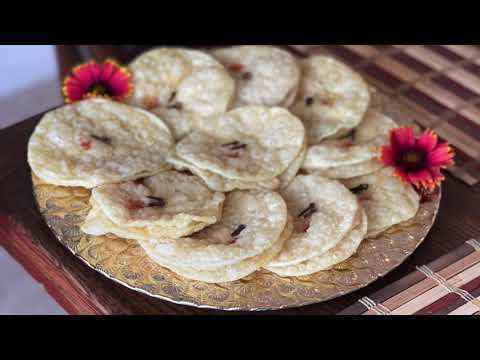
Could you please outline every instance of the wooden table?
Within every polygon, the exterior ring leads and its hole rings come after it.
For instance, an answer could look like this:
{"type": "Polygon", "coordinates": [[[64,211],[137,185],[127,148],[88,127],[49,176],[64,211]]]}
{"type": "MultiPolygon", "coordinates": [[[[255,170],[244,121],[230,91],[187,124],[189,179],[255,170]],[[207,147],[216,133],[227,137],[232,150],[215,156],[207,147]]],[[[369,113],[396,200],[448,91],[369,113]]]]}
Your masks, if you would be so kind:
{"type": "MultiPolygon", "coordinates": [[[[27,141],[42,115],[38,115],[13,127],[0,131],[0,244],[38,281],[42,283],[53,298],[70,314],[148,314],[171,315],[204,314],[225,314],[217,311],[203,310],[171,304],[130,290],[109,280],[88,267],[75,257],[57,241],[43,221],[35,206],[31,188],[30,172],[26,159],[27,141]]],[[[448,174],[444,186],[443,200],[438,219],[427,240],[409,260],[394,272],[370,286],[353,294],[325,303],[302,308],[268,313],[273,314],[318,315],[335,314],[354,303],[360,298],[370,294],[414,271],[416,266],[425,264],[453,250],[467,240],[480,237],[480,185],[470,186],[448,174]]],[[[72,49],[65,47],[59,49],[63,59],[69,60],[62,63],[64,71],[68,70],[73,62],[77,62],[79,58],[72,49]]]]}

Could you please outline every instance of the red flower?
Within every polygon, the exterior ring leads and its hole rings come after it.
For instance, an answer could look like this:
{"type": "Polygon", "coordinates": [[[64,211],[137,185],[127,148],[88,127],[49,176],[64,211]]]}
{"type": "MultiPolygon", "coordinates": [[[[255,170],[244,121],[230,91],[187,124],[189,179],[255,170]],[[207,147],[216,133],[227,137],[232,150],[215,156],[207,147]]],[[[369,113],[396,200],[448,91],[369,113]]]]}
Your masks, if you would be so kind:
{"type": "Polygon", "coordinates": [[[99,64],[93,61],[74,67],[72,76],[66,78],[64,82],[63,92],[66,102],[70,103],[94,97],[104,97],[119,101],[123,100],[129,96],[133,90],[133,86],[130,80],[131,76],[127,69],[120,66],[114,60],[108,59],[103,64],[99,64]]]}
{"type": "Polygon", "coordinates": [[[438,144],[438,137],[429,130],[425,131],[421,137],[417,139],[412,128],[403,127],[391,131],[390,144],[382,148],[381,162],[396,169],[396,175],[409,182],[419,189],[423,188],[432,190],[444,180],[441,170],[453,165],[454,152],[447,143],[438,144]]]}

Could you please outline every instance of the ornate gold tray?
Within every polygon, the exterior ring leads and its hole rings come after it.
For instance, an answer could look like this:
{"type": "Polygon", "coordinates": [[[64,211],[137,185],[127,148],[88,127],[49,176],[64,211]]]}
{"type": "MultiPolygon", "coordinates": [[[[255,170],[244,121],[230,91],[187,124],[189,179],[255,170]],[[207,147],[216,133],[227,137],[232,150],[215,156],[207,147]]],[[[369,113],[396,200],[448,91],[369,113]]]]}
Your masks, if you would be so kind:
{"type": "MultiPolygon", "coordinates": [[[[415,218],[408,222],[396,226],[375,239],[365,240],[355,256],[331,270],[306,277],[292,278],[282,278],[266,271],[260,271],[245,279],[228,284],[214,285],[187,280],[156,264],[147,257],[143,250],[135,241],[122,239],[112,236],[99,237],[87,236],[80,231],[80,227],[90,209],[89,204],[90,192],[82,188],[64,188],[41,183],[39,179],[32,176],[34,193],[40,212],[60,242],[89,266],[111,279],[127,287],[153,297],[183,305],[232,311],[240,310],[250,311],[274,310],[309,305],[333,299],[350,293],[365,287],[392,271],[404,262],[423,242],[434,223],[439,209],[441,198],[441,188],[427,202],[423,203],[415,218]]],[[[391,100],[372,87],[373,105],[401,124],[414,125],[414,121],[421,115],[399,103],[391,100]]]]}
{"type": "Polygon", "coordinates": [[[97,237],[84,235],[80,230],[80,226],[89,212],[90,191],[82,188],[65,188],[45,184],[33,175],[34,192],[40,212],[60,242],[89,266],[111,279],[132,289],[160,299],[184,305],[233,311],[237,310],[256,311],[298,307],[330,300],[363,288],[392,271],[407,259],[425,239],[436,218],[441,198],[440,190],[427,202],[422,204],[417,216],[409,222],[398,225],[377,238],[364,241],[356,255],[332,270],[305,277],[293,278],[282,278],[266,271],[260,271],[240,281],[218,285],[214,285],[187,280],[156,264],[147,257],[143,250],[135,241],[122,239],[112,236],[97,237]]]}

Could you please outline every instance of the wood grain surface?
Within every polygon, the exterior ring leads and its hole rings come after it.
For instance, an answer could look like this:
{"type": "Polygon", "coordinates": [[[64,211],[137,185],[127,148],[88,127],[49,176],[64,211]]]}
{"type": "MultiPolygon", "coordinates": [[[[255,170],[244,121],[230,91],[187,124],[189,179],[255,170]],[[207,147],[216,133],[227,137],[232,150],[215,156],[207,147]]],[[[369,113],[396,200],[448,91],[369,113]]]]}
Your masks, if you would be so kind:
{"type": "MultiPolygon", "coordinates": [[[[41,282],[58,303],[70,314],[147,314],[170,315],[207,314],[232,314],[181,306],[155,299],[128,289],[109,280],[88,267],[75,257],[56,240],[36,209],[32,193],[29,167],[26,158],[28,140],[41,114],[0,132],[0,243],[37,281],[41,282]]],[[[426,241],[407,262],[394,272],[370,286],[356,293],[325,303],[296,309],[258,314],[259,315],[274,314],[321,315],[339,313],[362,297],[367,296],[402,278],[413,271],[416,266],[426,264],[453,250],[471,238],[480,238],[480,215],[478,205],[480,201],[480,186],[470,186],[449,174],[444,185],[442,205],[437,221],[426,241]]],[[[62,69],[68,69],[73,59],[79,59],[74,56],[68,60],[62,59],[62,69]]],[[[78,49],[66,48],[61,49],[62,53],[78,52],[78,49]]],[[[131,48],[125,58],[131,56],[138,50],[131,48]]]]}

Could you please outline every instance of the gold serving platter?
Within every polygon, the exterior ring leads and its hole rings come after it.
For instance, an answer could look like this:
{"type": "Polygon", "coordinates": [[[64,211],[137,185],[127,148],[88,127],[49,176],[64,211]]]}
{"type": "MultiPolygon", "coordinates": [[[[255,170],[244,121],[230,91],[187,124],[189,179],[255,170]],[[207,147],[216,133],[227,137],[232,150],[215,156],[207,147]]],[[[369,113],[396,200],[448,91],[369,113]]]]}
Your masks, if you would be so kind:
{"type": "MultiPolygon", "coordinates": [[[[427,201],[422,203],[419,212],[412,220],[394,227],[387,232],[374,239],[364,240],[356,255],[331,270],[304,277],[290,278],[283,278],[264,270],[258,272],[244,279],[231,283],[213,285],[189,280],[181,277],[151,261],[136,241],[123,239],[113,236],[94,237],[83,234],[80,228],[90,209],[89,203],[90,191],[82,188],[68,188],[55,186],[43,183],[33,175],[33,188],[38,207],[46,222],[61,243],[86,264],[109,278],[127,287],[150,296],[178,304],[204,308],[232,311],[262,311],[298,307],[324,302],[353,292],[365,287],[387,274],[402,264],[423,243],[434,223],[441,203],[441,188],[427,201]]],[[[372,87],[373,105],[402,125],[414,125],[420,114],[389,98],[372,87]]]]}
{"type": "Polygon", "coordinates": [[[151,261],[136,241],[121,239],[114,236],[95,237],[86,235],[81,232],[80,227],[90,209],[89,203],[90,191],[82,188],[64,188],[43,183],[33,175],[34,192],[40,212],[60,242],[89,266],[111,279],[129,288],[160,299],[183,305],[232,311],[263,311],[305,306],[333,299],[363,288],[392,271],[405,261],[425,239],[435,220],[439,207],[441,196],[440,190],[427,202],[423,203],[415,218],[408,222],[396,226],[389,231],[374,239],[365,240],[356,255],[331,270],[304,277],[292,278],[282,278],[267,271],[260,271],[247,278],[231,283],[215,285],[192,281],[181,277],[151,261]]]}
{"type": "Polygon", "coordinates": [[[441,197],[439,191],[427,202],[423,203],[416,217],[409,222],[398,225],[375,239],[365,240],[356,255],[331,270],[304,277],[292,278],[282,278],[267,271],[260,271],[242,280],[231,283],[212,285],[185,279],[151,261],[136,241],[121,239],[114,236],[89,236],[82,233],[79,228],[90,210],[89,203],[90,191],[82,188],[67,188],[45,184],[33,175],[34,192],[41,214],[60,242],[85,263],[109,278],[132,289],[160,299],[183,305],[224,310],[243,310],[250,311],[273,310],[303,306],[330,300],[363,288],[396,268],[410,256],[424,240],[433,224],[438,211],[441,197]]]}

